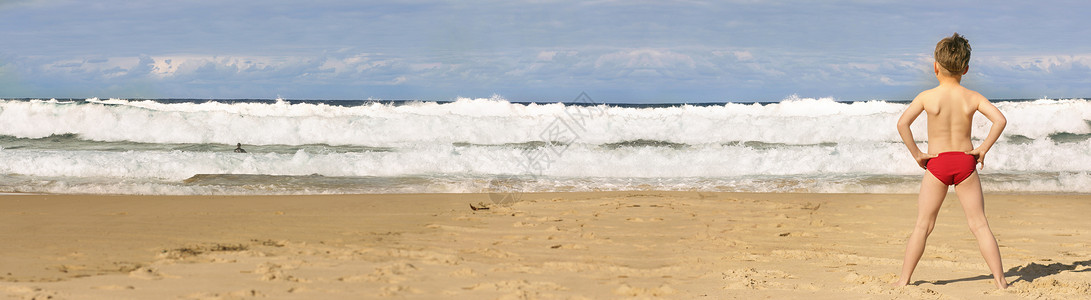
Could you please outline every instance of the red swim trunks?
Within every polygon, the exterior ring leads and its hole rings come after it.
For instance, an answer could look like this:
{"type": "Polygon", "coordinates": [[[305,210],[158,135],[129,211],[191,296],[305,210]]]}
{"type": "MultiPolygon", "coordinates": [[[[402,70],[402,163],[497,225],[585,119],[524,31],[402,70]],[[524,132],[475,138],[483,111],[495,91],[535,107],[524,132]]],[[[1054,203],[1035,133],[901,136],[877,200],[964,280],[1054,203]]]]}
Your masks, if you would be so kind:
{"type": "Polygon", "coordinates": [[[960,152],[943,152],[936,157],[929,159],[926,165],[928,171],[935,177],[943,183],[947,185],[957,185],[967,178],[975,171],[976,163],[976,159],[971,155],[960,152]]]}

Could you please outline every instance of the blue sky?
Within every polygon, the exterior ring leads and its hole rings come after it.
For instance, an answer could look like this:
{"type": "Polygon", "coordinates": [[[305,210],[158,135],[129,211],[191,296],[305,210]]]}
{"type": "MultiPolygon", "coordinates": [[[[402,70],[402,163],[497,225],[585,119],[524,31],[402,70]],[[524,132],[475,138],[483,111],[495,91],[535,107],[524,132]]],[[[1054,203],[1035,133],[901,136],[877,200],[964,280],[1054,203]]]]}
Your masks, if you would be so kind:
{"type": "Polygon", "coordinates": [[[1091,26],[1085,20],[1091,9],[1088,1],[668,1],[398,1],[152,1],[0,0],[0,98],[32,97],[205,98],[372,99],[452,100],[457,97],[489,97],[495,94],[513,101],[568,101],[584,90],[596,100],[610,102],[685,102],[776,101],[794,94],[803,97],[833,97],[840,100],[907,99],[932,85],[931,54],[936,41],[956,31],[968,37],[974,49],[966,85],[992,98],[1091,97],[1091,26]]]}

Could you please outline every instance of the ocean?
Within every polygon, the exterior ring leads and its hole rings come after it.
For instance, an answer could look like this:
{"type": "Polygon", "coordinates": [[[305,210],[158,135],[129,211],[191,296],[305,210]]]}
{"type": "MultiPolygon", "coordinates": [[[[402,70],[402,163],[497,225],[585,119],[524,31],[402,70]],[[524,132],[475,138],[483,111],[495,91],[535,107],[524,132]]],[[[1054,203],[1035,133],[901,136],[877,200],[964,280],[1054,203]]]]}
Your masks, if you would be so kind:
{"type": "MultiPolygon", "coordinates": [[[[678,191],[862,193],[916,193],[924,171],[917,167],[896,132],[895,122],[908,103],[904,101],[845,101],[794,97],[770,103],[601,104],[582,94],[579,98],[551,103],[515,103],[499,97],[448,101],[303,100],[95,99],[0,99],[0,193],[121,194],[156,195],[224,195],[387,193],[433,193],[669,190],[678,191]],[[232,152],[238,142],[247,153],[232,152]]],[[[993,100],[1009,119],[1007,129],[988,155],[981,179],[986,193],[1091,193],[1091,101],[1084,99],[993,100]]],[[[989,123],[978,114],[972,134],[977,141],[986,135],[989,123]]],[[[927,141],[923,115],[913,126],[918,142],[927,141]]]]}

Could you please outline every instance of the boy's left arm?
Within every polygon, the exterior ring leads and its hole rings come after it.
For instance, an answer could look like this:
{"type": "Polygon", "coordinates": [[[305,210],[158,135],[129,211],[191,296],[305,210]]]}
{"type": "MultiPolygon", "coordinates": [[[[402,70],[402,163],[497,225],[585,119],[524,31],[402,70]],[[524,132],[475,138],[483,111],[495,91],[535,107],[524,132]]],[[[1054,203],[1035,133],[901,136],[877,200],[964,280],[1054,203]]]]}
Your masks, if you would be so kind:
{"type": "Polygon", "coordinates": [[[985,98],[979,95],[980,99],[977,110],[983,114],[992,124],[988,135],[978,147],[966,153],[975,157],[983,169],[984,167],[984,159],[986,154],[998,139],[1006,126],[1006,118],[1001,111],[985,98]]]}

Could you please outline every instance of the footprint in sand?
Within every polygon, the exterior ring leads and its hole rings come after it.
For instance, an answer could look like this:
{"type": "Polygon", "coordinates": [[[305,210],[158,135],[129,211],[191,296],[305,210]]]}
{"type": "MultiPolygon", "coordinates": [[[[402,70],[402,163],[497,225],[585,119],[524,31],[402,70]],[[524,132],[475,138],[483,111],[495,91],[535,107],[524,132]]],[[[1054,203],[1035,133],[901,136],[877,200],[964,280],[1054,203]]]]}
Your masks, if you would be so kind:
{"type": "MultiPolygon", "coordinates": [[[[722,273],[722,277],[727,283],[723,289],[747,289],[762,290],[772,288],[782,288],[785,284],[778,281],[789,279],[794,279],[795,277],[785,272],[777,270],[759,270],[752,268],[729,270],[722,273]]],[[[789,285],[789,289],[797,289],[797,285],[789,285]]]]}
{"type": "Polygon", "coordinates": [[[456,277],[478,277],[483,276],[482,274],[477,272],[474,269],[466,267],[468,268],[462,268],[454,271],[450,273],[451,276],[456,277]]]}
{"type": "Polygon", "coordinates": [[[707,230],[698,233],[691,237],[694,239],[700,241],[712,239],[714,238],[709,234],[707,230]]]}
{"type": "Polygon", "coordinates": [[[19,297],[22,299],[58,299],[58,293],[54,291],[49,291],[34,287],[24,286],[11,286],[0,290],[6,293],[10,297],[19,297]]]}
{"type": "Polygon", "coordinates": [[[404,282],[408,280],[410,275],[418,270],[418,268],[412,264],[404,262],[398,262],[374,268],[372,273],[365,275],[359,275],[340,278],[340,281],[349,282],[367,281],[372,282],[382,282],[392,284],[396,284],[404,282]]]}
{"type": "Polygon", "coordinates": [[[309,280],[298,278],[285,272],[287,270],[292,270],[297,269],[301,262],[295,262],[288,266],[270,262],[267,262],[260,265],[255,269],[254,273],[260,274],[262,275],[261,280],[266,281],[278,281],[301,282],[309,282],[309,280]]]}
{"type": "Polygon", "coordinates": [[[397,285],[393,286],[387,286],[382,288],[379,295],[385,297],[390,297],[402,295],[407,294],[420,294],[424,292],[422,290],[406,286],[397,285]]]}
{"type": "Polygon", "coordinates": [[[464,259],[458,256],[430,251],[403,249],[388,249],[383,254],[377,254],[392,258],[401,258],[420,261],[432,264],[457,265],[464,259]]]}
{"type": "Polygon", "coordinates": [[[459,250],[460,253],[467,254],[471,256],[481,257],[496,258],[508,258],[517,257],[518,255],[514,253],[506,251],[493,248],[475,248],[471,249],[467,249],[459,250]]]}
{"type": "Polygon", "coordinates": [[[816,235],[812,233],[806,232],[782,232],[784,233],[779,233],[778,236],[783,237],[815,237],[816,235]]]}
{"type": "Polygon", "coordinates": [[[513,225],[513,227],[534,227],[538,225],[539,224],[525,222],[519,221],[521,222],[515,222],[513,225]]]}
{"type": "Polygon", "coordinates": [[[934,290],[918,286],[904,287],[894,287],[890,284],[897,279],[897,275],[893,273],[888,273],[878,276],[862,275],[855,272],[850,272],[842,278],[843,282],[850,284],[850,287],[840,288],[844,291],[860,291],[868,294],[889,295],[907,295],[914,299],[931,299],[944,298],[942,294],[934,290]]]}
{"type": "Polygon", "coordinates": [[[540,218],[535,218],[532,220],[539,222],[562,222],[563,220],[562,218],[548,217],[538,217],[540,218]]]}
{"type": "Polygon", "coordinates": [[[224,294],[216,293],[197,293],[186,295],[184,299],[233,299],[256,298],[264,298],[267,296],[265,294],[257,290],[253,289],[247,289],[232,292],[224,294]]]}
{"type": "Polygon", "coordinates": [[[645,297],[650,296],[657,297],[668,296],[677,293],[677,290],[666,284],[661,285],[653,288],[648,288],[634,287],[624,283],[613,290],[613,293],[617,295],[632,297],[645,297]]]}
{"type": "Polygon", "coordinates": [[[168,275],[160,272],[157,268],[151,267],[142,267],[129,272],[129,277],[134,278],[149,280],[160,280],[166,278],[181,278],[177,276],[168,275]]]}
{"type": "Polygon", "coordinates": [[[553,291],[568,290],[564,287],[552,282],[519,280],[506,280],[503,281],[479,283],[468,287],[463,287],[464,290],[489,291],[519,292],[522,291],[553,291]]]}
{"type": "Polygon", "coordinates": [[[557,244],[552,246],[549,248],[556,249],[587,249],[587,247],[583,245],[579,244],[557,244]]]}
{"type": "Polygon", "coordinates": [[[91,289],[98,290],[118,291],[121,290],[133,290],[136,288],[133,286],[109,285],[105,285],[103,286],[97,286],[91,287],[91,289]]]}
{"type": "Polygon", "coordinates": [[[1040,299],[1073,299],[1086,297],[1091,294],[1091,282],[1084,281],[1080,282],[1069,280],[1062,281],[1052,278],[1039,278],[1029,282],[1016,282],[1009,287],[1008,291],[1016,293],[1027,298],[1040,299]]]}

